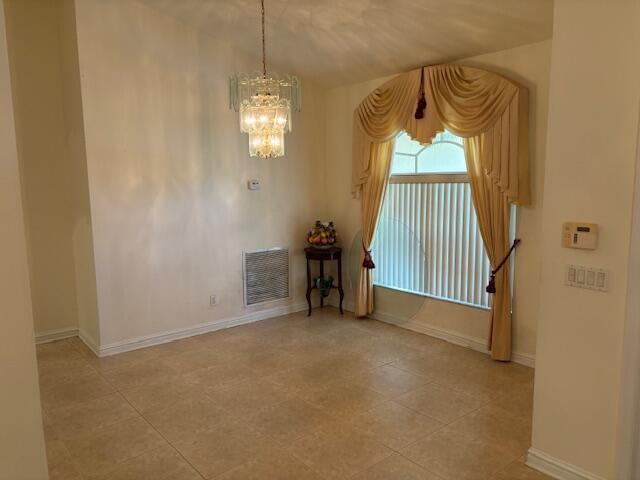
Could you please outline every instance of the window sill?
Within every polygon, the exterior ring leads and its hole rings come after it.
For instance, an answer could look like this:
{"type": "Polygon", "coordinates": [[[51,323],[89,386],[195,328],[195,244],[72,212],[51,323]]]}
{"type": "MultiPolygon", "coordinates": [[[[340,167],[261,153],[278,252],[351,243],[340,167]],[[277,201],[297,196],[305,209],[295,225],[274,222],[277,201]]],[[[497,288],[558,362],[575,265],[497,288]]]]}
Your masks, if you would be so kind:
{"type": "Polygon", "coordinates": [[[445,302],[485,311],[490,311],[491,307],[482,306],[452,299],[427,294],[385,285],[374,283],[374,287],[377,287],[385,289],[404,293],[417,296],[445,302]]]}

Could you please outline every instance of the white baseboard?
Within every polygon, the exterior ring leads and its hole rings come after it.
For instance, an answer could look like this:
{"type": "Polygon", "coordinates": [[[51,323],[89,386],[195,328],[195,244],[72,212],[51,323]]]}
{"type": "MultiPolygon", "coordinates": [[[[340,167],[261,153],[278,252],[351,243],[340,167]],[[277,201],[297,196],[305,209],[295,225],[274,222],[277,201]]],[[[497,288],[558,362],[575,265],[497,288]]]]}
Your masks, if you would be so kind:
{"type": "Polygon", "coordinates": [[[243,315],[222,320],[204,323],[193,326],[134,338],[120,341],[105,345],[98,346],[89,338],[80,337],[99,357],[104,357],[142,348],[165,343],[184,338],[263,320],[305,310],[308,308],[307,303],[299,303],[252,312],[243,315]]]}
{"type": "MultiPolygon", "coordinates": [[[[476,338],[456,332],[412,320],[400,318],[385,312],[376,311],[370,316],[372,318],[410,330],[444,340],[450,343],[466,347],[489,355],[490,353],[486,346],[486,341],[483,339],[476,338]]],[[[518,352],[512,352],[512,360],[516,363],[521,364],[528,367],[535,368],[535,356],[529,354],[518,352]]],[[[349,304],[345,309],[353,310],[353,305],[349,304]]]]}
{"type": "Polygon", "coordinates": [[[74,337],[78,335],[78,328],[73,327],[51,330],[35,334],[35,343],[40,344],[47,343],[62,339],[74,337]]]}
{"type": "Polygon", "coordinates": [[[528,452],[526,462],[527,465],[552,477],[559,480],[605,480],[604,478],[584,470],[576,466],[556,458],[546,453],[532,447],[528,452]]]}
{"type": "Polygon", "coordinates": [[[87,347],[97,356],[99,356],[99,346],[97,341],[83,329],[79,329],[78,336],[87,347]]]}

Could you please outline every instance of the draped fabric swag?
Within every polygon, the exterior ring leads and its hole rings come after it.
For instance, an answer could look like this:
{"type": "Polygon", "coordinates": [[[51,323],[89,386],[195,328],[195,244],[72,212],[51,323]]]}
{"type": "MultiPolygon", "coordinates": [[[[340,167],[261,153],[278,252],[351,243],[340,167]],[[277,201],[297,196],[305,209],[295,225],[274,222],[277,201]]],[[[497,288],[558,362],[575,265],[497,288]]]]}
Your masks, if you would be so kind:
{"type": "MultiPolygon", "coordinates": [[[[424,118],[414,119],[422,75],[421,68],[395,77],[370,93],[354,111],[353,140],[352,191],[360,194],[363,246],[362,258],[371,249],[388,181],[395,137],[403,130],[422,144],[429,144],[437,133],[446,129],[465,139],[465,154],[473,201],[485,247],[493,269],[509,251],[510,204],[529,204],[528,141],[528,91],[523,87],[495,73],[471,67],[456,65],[424,66],[424,87],[427,103],[424,118]]],[[[493,300],[489,346],[495,360],[511,359],[511,310],[509,265],[508,261],[496,276],[496,292],[493,300]]],[[[369,268],[361,267],[356,300],[356,316],[366,316],[374,310],[372,276],[369,268]]]]}

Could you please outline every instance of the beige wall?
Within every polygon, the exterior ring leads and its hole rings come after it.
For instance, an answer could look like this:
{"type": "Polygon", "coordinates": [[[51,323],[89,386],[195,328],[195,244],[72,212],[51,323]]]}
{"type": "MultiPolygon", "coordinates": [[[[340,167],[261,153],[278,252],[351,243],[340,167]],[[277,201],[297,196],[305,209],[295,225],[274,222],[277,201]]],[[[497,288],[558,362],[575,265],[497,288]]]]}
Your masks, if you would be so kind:
{"type": "MultiPolygon", "coordinates": [[[[547,41],[462,60],[458,63],[482,67],[502,74],[527,86],[531,93],[531,161],[533,200],[531,206],[518,208],[517,234],[524,240],[516,255],[514,314],[514,350],[527,356],[535,355],[536,326],[538,315],[538,296],[540,273],[540,251],[542,200],[544,172],[549,72],[551,41],[547,41]]],[[[343,243],[349,248],[360,227],[359,201],[351,198],[349,169],[351,162],[351,127],[352,112],[360,101],[374,88],[387,79],[382,79],[338,88],[328,91],[326,115],[327,130],[327,198],[329,202],[329,213],[342,236],[343,243]]],[[[376,287],[377,314],[389,315],[405,323],[412,322],[471,340],[477,345],[483,345],[487,336],[489,317],[487,311],[376,287]]],[[[346,296],[348,302],[353,301],[353,285],[349,285],[346,296]]]]}
{"type": "Polygon", "coordinates": [[[65,127],[67,150],[73,171],[74,197],[74,220],[72,234],[73,257],[76,288],[77,322],[80,331],[84,338],[88,338],[94,344],[99,344],[100,339],[93,243],[84,129],[79,66],[75,11],[75,0],[52,0],[57,4],[60,38],[65,127]]]}
{"type": "Polygon", "coordinates": [[[26,250],[25,229],[20,194],[20,187],[7,53],[3,4],[0,0],[0,103],[3,107],[0,111],[0,223],[2,227],[0,238],[0,315],[3,331],[0,340],[0,452],[0,480],[43,480],[48,479],[37,376],[26,250]]]}
{"type": "Polygon", "coordinates": [[[550,83],[549,122],[542,230],[542,276],[538,330],[533,437],[533,447],[607,479],[620,478],[614,471],[623,330],[629,255],[629,245],[639,99],[640,73],[638,62],[638,2],[634,0],[597,1],[556,0],[550,83]],[[569,262],[611,269],[610,288],[607,294],[563,286],[564,268],[569,262]],[[562,222],[572,220],[600,223],[600,241],[597,251],[562,250],[559,240],[562,222]]]}
{"type": "Polygon", "coordinates": [[[307,230],[315,219],[323,217],[324,151],[323,93],[309,81],[304,81],[304,111],[293,116],[293,133],[286,138],[287,157],[268,161],[248,157],[247,137],[239,132],[237,114],[228,109],[227,77],[235,71],[255,70],[260,64],[258,58],[249,58],[174,19],[136,2],[84,0],[76,2],[79,54],[101,336],[101,346],[242,315],[255,310],[243,308],[241,253],[245,250],[287,245],[293,250],[292,300],[267,305],[271,307],[304,301],[305,274],[302,251],[307,230]],[[245,185],[252,178],[261,179],[261,191],[249,191],[245,185]],[[209,295],[217,294],[221,305],[209,309],[209,295]]]}
{"type": "Polygon", "coordinates": [[[74,213],[73,166],[66,143],[61,55],[56,3],[49,0],[24,1],[20,0],[7,0],[5,4],[7,23],[7,33],[12,76],[13,94],[24,206],[26,220],[35,331],[39,333],[77,327],[76,283],[74,269],[73,237],[74,213]]]}
{"type": "Polygon", "coordinates": [[[79,329],[92,338],[99,339],[87,177],[73,0],[7,0],[6,5],[9,46],[23,197],[25,208],[35,330],[37,336],[62,329],[79,329]]]}

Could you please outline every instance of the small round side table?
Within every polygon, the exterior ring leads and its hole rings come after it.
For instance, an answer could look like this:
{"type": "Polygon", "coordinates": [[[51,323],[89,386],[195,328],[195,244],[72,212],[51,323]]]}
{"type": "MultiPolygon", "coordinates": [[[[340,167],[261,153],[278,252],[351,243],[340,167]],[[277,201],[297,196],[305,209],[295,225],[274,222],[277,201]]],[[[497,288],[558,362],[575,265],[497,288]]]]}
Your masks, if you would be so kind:
{"type": "MultiPolygon", "coordinates": [[[[341,266],[342,250],[340,247],[331,247],[326,249],[311,247],[305,248],[306,260],[307,286],[306,297],[308,305],[308,316],[310,316],[312,308],[311,303],[311,293],[313,289],[318,289],[314,282],[312,285],[310,262],[312,260],[319,261],[320,275],[322,278],[324,275],[324,261],[329,261],[336,260],[338,272],[338,285],[330,287],[338,290],[340,301],[339,305],[340,313],[343,314],[343,310],[342,306],[344,297],[344,293],[342,285],[342,264],[341,266]]],[[[324,297],[321,295],[320,299],[322,308],[324,303],[324,297]]]]}

